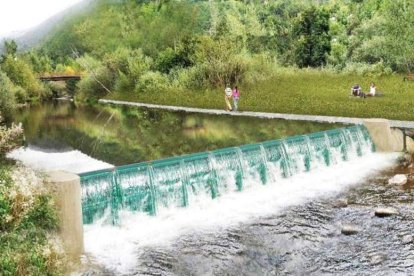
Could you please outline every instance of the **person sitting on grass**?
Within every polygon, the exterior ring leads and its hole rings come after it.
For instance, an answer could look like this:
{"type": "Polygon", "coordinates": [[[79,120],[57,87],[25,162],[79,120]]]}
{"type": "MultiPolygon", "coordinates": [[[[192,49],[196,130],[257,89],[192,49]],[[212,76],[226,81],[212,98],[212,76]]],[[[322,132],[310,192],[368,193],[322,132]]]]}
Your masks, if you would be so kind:
{"type": "Polygon", "coordinates": [[[365,94],[363,93],[361,88],[359,84],[354,85],[351,89],[351,95],[358,97],[364,97],[365,99],[365,94]]]}
{"type": "Polygon", "coordinates": [[[370,86],[370,91],[367,95],[367,96],[374,97],[376,93],[376,87],[374,83],[372,82],[370,86]]]}

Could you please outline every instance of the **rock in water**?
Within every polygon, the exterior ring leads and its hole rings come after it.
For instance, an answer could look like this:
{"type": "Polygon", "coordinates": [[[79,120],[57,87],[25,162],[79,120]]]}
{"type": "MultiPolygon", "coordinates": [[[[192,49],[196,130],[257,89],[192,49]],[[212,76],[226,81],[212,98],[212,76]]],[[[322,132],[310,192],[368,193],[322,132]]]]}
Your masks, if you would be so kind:
{"type": "Polygon", "coordinates": [[[404,174],[398,174],[388,180],[388,184],[403,185],[407,183],[407,176],[404,174]]]}
{"type": "Polygon", "coordinates": [[[357,227],[352,225],[344,225],[341,230],[341,233],[345,235],[352,235],[356,234],[361,230],[357,227]]]}
{"type": "Polygon", "coordinates": [[[382,263],[388,258],[384,255],[378,254],[380,255],[374,255],[371,257],[370,264],[373,265],[377,265],[382,263]]]}
{"type": "Polygon", "coordinates": [[[345,198],[339,198],[341,199],[337,199],[333,204],[333,207],[338,208],[343,208],[348,206],[348,200],[345,198]]]}
{"type": "Polygon", "coordinates": [[[408,244],[413,242],[413,237],[410,235],[406,235],[402,237],[402,243],[404,244],[408,244]]]}
{"type": "Polygon", "coordinates": [[[398,214],[398,213],[395,209],[389,208],[379,208],[375,210],[375,216],[380,217],[386,217],[398,214]]]}

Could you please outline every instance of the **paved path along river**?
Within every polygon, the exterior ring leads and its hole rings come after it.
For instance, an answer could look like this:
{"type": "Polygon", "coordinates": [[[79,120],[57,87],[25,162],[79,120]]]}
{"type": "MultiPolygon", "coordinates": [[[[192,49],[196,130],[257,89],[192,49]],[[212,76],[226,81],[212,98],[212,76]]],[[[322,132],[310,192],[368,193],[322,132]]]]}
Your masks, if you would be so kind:
{"type": "MultiPolygon", "coordinates": [[[[291,114],[277,113],[255,112],[250,111],[236,112],[231,112],[223,110],[213,109],[206,109],[186,107],[149,104],[145,103],[110,100],[100,99],[99,102],[105,104],[110,104],[132,106],[152,108],[168,110],[175,111],[182,111],[187,112],[211,114],[222,115],[241,116],[274,119],[280,119],[304,121],[309,121],[329,123],[359,124],[363,123],[364,118],[341,117],[331,116],[309,115],[291,114]]],[[[414,121],[410,121],[390,120],[390,127],[407,128],[414,128],[414,121]]]]}

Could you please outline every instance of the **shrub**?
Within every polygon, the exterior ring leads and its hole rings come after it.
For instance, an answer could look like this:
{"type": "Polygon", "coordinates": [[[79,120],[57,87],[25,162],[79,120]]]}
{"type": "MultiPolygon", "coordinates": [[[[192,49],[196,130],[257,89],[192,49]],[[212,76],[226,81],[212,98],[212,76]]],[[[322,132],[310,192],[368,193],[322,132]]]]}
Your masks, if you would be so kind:
{"type": "Polygon", "coordinates": [[[47,90],[45,88],[35,76],[34,73],[29,64],[26,63],[23,59],[15,58],[11,56],[7,56],[4,60],[1,66],[2,69],[13,83],[23,88],[27,93],[29,99],[33,100],[37,100],[43,97],[47,94],[47,90]]]}
{"type": "Polygon", "coordinates": [[[370,64],[359,62],[353,62],[347,63],[346,67],[342,70],[342,73],[347,74],[354,74],[361,75],[374,76],[389,75],[392,73],[392,69],[384,64],[382,61],[381,61],[374,64],[370,64]]]}
{"type": "Polygon", "coordinates": [[[4,114],[8,114],[12,111],[15,106],[15,94],[17,90],[8,77],[4,73],[0,71],[0,111],[4,114]]]}
{"type": "Polygon", "coordinates": [[[197,66],[195,78],[203,80],[203,86],[224,87],[231,83],[238,83],[243,81],[244,74],[247,70],[246,61],[243,57],[243,55],[238,55],[237,45],[233,43],[230,43],[224,39],[220,39],[214,40],[209,37],[205,36],[200,38],[200,42],[197,46],[197,49],[194,56],[194,62],[197,66]]]}
{"type": "Polygon", "coordinates": [[[133,80],[122,72],[119,72],[118,74],[118,78],[117,78],[115,83],[114,90],[118,92],[126,92],[133,91],[134,89],[135,84],[133,80]]]}
{"type": "MultiPolygon", "coordinates": [[[[0,125],[0,159],[8,152],[20,146],[23,133],[23,130],[21,124],[17,125],[13,123],[10,127],[0,125]]],[[[0,123],[2,122],[2,118],[0,114],[0,123]]]]}
{"type": "Polygon", "coordinates": [[[168,80],[164,75],[159,72],[154,72],[150,71],[142,75],[137,84],[135,88],[135,92],[157,92],[164,91],[167,89],[168,85],[168,80]]]}
{"type": "Polygon", "coordinates": [[[269,54],[265,53],[260,53],[262,54],[257,54],[250,57],[246,58],[247,68],[245,75],[244,73],[243,83],[248,84],[253,84],[259,81],[263,81],[263,80],[271,78],[275,72],[277,65],[275,61],[269,54]]]}
{"type": "Polygon", "coordinates": [[[0,270],[2,275],[58,275],[63,273],[64,265],[64,254],[62,248],[61,242],[57,237],[57,217],[53,202],[51,198],[43,187],[42,180],[32,171],[22,167],[14,167],[9,164],[4,164],[3,161],[0,165],[0,228],[1,233],[0,238],[0,270]]]}
{"type": "Polygon", "coordinates": [[[114,85],[115,81],[115,77],[109,69],[102,66],[89,73],[89,75],[83,78],[78,84],[79,91],[80,93],[79,98],[93,99],[92,100],[101,98],[107,95],[114,85]]]}

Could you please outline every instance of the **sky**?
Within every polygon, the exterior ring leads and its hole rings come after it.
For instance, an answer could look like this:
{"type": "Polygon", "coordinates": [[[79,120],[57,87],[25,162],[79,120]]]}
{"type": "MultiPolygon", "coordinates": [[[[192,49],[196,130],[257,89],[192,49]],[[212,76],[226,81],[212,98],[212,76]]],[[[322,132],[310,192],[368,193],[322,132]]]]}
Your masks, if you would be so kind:
{"type": "Polygon", "coordinates": [[[83,0],[0,0],[0,37],[15,32],[21,32],[36,26],[56,14],[77,3],[83,0]]]}

